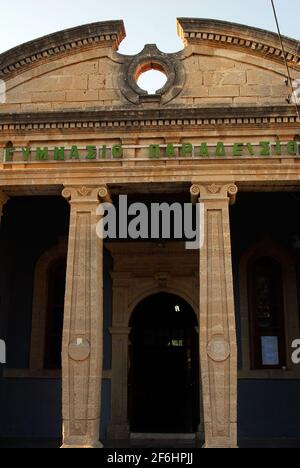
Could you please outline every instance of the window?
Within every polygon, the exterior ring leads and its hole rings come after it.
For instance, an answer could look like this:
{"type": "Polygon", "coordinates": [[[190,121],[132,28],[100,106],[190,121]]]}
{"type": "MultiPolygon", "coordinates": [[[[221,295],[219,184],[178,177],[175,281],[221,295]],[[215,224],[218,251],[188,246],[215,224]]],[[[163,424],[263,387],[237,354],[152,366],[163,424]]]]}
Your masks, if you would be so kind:
{"type": "Polygon", "coordinates": [[[164,87],[167,81],[167,77],[163,71],[152,69],[148,69],[150,70],[143,71],[140,75],[137,81],[138,86],[143,90],[147,91],[149,95],[155,94],[156,92],[164,87]]]}
{"type": "Polygon", "coordinates": [[[61,369],[61,359],[62,339],[63,327],[64,305],[65,286],[66,268],[66,259],[60,259],[51,265],[48,272],[48,293],[47,310],[46,325],[45,344],[44,365],[44,369],[49,370],[61,369]]]}
{"type": "Polygon", "coordinates": [[[249,263],[248,278],[248,284],[250,323],[251,365],[252,369],[273,369],[285,367],[287,365],[286,358],[286,350],[284,320],[283,285],[283,278],[282,269],[280,263],[270,257],[260,257],[249,263]]]}

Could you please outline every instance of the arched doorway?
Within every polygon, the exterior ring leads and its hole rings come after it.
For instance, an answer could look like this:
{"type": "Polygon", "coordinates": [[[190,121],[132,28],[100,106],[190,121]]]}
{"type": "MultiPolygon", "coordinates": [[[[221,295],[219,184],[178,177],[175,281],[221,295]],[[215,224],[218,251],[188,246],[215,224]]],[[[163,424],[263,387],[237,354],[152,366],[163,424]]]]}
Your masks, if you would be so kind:
{"type": "Polygon", "coordinates": [[[198,324],[196,316],[190,305],[184,300],[178,296],[166,293],[161,293],[149,297],[141,302],[135,309],[130,322],[131,330],[129,355],[130,359],[129,380],[129,419],[131,432],[144,433],[190,433],[197,432],[200,417],[199,374],[199,348],[197,328],[198,324]]]}

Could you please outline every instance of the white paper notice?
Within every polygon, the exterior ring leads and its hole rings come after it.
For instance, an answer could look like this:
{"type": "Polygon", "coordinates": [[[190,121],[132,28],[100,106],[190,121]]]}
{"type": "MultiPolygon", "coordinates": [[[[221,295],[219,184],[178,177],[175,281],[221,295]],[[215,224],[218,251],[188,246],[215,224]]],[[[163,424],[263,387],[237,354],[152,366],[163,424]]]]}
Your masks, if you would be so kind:
{"type": "Polygon", "coordinates": [[[278,366],[279,364],[279,348],[278,337],[276,336],[263,336],[261,337],[262,349],[262,357],[263,365],[266,366],[278,366]]]}

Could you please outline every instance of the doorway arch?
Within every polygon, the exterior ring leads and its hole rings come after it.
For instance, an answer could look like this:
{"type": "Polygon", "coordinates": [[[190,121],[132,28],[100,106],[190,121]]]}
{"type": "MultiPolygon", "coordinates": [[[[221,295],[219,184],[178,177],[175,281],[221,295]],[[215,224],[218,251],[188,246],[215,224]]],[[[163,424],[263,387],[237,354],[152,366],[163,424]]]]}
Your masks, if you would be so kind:
{"type": "Polygon", "coordinates": [[[128,412],[129,416],[130,431],[140,433],[196,433],[200,422],[200,394],[198,321],[195,313],[190,304],[180,297],[174,294],[160,292],[147,297],[136,306],[131,316],[129,325],[131,329],[129,344],[128,412]]]}

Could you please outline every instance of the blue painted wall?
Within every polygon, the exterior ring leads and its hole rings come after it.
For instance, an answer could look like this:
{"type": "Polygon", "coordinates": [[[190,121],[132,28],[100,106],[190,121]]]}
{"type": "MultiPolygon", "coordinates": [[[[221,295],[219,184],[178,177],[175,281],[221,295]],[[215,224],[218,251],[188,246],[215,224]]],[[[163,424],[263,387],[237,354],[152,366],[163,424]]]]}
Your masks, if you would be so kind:
{"type": "Polygon", "coordinates": [[[61,438],[61,381],[57,379],[43,379],[38,380],[34,379],[0,379],[0,437],[11,438],[61,438]]]}
{"type": "Polygon", "coordinates": [[[261,438],[280,438],[285,437],[300,438],[300,380],[240,380],[238,386],[238,432],[240,438],[248,437],[261,438]]]}

